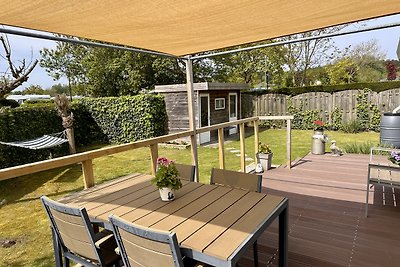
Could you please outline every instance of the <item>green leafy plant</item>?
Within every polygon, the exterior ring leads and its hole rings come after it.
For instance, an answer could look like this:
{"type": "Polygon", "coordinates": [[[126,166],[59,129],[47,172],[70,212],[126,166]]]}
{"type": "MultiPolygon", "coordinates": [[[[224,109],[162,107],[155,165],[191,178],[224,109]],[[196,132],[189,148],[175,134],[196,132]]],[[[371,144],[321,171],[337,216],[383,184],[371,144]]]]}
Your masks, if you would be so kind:
{"type": "Polygon", "coordinates": [[[390,156],[388,158],[391,162],[395,164],[400,166],[400,152],[398,152],[392,151],[390,154],[390,156]]]}
{"type": "Polygon", "coordinates": [[[267,145],[268,144],[262,143],[260,142],[259,145],[258,153],[267,154],[273,153],[272,152],[271,148],[267,145]]]}
{"type": "Polygon", "coordinates": [[[367,142],[359,143],[353,142],[355,143],[348,143],[344,145],[343,149],[346,153],[361,154],[369,154],[371,150],[371,147],[375,147],[376,145],[371,142],[367,142]]]}
{"type": "Polygon", "coordinates": [[[357,133],[361,131],[362,130],[361,127],[360,122],[357,120],[352,120],[347,123],[343,123],[342,126],[342,130],[346,133],[357,133]]]}
{"type": "Polygon", "coordinates": [[[157,159],[157,168],[158,168],[155,176],[151,181],[151,183],[155,185],[159,188],[163,188],[167,187],[176,190],[180,189],[182,186],[182,184],[179,178],[179,173],[173,161],[169,160],[164,157],[162,157],[157,159]]]}
{"type": "Polygon", "coordinates": [[[341,130],[342,128],[342,116],[343,116],[342,112],[339,108],[335,107],[333,111],[331,113],[331,122],[326,126],[331,130],[335,130],[333,131],[341,130]]]}

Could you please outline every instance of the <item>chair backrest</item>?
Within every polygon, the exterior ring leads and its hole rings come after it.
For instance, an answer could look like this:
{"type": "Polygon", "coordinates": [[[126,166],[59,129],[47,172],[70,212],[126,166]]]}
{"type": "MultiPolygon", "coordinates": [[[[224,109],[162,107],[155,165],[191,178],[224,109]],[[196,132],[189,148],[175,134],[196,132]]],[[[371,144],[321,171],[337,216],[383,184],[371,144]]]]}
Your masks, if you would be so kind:
{"type": "Polygon", "coordinates": [[[147,267],[168,266],[184,266],[176,235],[177,234],[143,227],[133,223],[131,223],[116,216],[110,215],[109,219],[113,228],[113,231],[125,266],[143,266],[147,267]]]}
{"type": "Polygon", "coordinates": [[[261,192],[262,180],[262,176],[260,175],[244,173],[235,171],[218,169],[213,167],[210,182],[210,184],[214,184],[232,187],[234,188],[245,189],[250,191],[261,192]]]}
{"type": "Polygon", "coordinates": [[[87,214],[86,209],[82,208],[75,208],[52,200],[45,196],[41,196],[41,200],[51,223],[51,225],[57,237],[64,252],[70,252],[96,262],[100,263],[100,265],[104,265],[103,259],[100,251],[96,249],[94,239],[94,231],[87,214]]]}
{"type": "Polygon", "coordinates": [[[181,164],[175,163],[177,169],[181,180],[185,180],[193,182],[194,181],[195,173],[195,166],[191,165],[181,164]]]}

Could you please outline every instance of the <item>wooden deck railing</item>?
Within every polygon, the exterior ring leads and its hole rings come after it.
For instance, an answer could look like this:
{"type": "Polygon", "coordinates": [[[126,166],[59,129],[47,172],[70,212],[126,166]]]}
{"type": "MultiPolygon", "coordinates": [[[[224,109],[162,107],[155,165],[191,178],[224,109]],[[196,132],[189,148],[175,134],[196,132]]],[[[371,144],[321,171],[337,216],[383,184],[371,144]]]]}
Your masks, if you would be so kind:
{"type": "MultiPolygon", "coordinates": [[[[7,168],[0,170],[0,181],[20,176],[70,165],[78,163],[82,163],[82,168],[85,188],[91,187],[95,184],[93,166],[92,161],[97,158],[127,151],[139,148],[146,147],[150,147],[151,163],[151,170],[154,175],[156,168],[156,160],[158,156],[158,143],[165,142],[185,137],[191,137],[192,141],[197,134],[214,130],[218,130],[219,153],[219,167],[225,169],[224,140],[223,128],[232,126],[239,125],[240,135],[240,149],[241,155],[240,159],[241,171],[245,172],[246,168],[245,161],[245,123],[254,123],[255,147],[255,151],[258,151],[259,134],[259,130],[258,126],[259,118],[257,117],[243,119],[200,128],[195,131],[186,131],[138,141],[126,144],[116,145],[111,147],[107,147],[62,157],[33,163],[7,168]]],[[[191,150],[197,150],[197,146],[191,150]]]]}

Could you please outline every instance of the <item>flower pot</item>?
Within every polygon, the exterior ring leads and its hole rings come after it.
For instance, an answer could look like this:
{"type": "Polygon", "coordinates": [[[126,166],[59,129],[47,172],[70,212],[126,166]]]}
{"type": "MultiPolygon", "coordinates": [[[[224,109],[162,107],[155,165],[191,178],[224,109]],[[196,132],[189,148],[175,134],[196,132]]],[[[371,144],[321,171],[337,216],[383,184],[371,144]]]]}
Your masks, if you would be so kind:
{"type": "Polygon", "coordinates": [[[162,201],[171,201],[175,199],[174,193],[172,189],[167,187],[163,187],[165,188],[159,188],[160,196],[162,201]]]}
{"type": "Polygon", "coordinates": [[[271,169],[272,159],[272,153],[267,154],[261,153],[257,153],[257,158],[262,167],[264,171],[271,169]]]}

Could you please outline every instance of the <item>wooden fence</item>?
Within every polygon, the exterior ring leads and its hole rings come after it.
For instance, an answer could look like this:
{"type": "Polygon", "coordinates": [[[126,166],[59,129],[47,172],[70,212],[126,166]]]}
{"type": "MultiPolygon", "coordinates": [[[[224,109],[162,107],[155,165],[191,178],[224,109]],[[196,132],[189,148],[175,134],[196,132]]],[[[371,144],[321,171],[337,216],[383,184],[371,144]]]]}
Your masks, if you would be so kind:
{"type": "MultiPolygon", "coordinates": [[[[343,112],[343,122],[347,122],[356,119],[357,90],[349,90],[334,93],[334,94],[319,92],[314,92],[306,93],[292,97],[278,94],[253,95],[247,94],[242,94],[242,117],[263,116],[273,115],[271,116],[293,115],[288,113],[288,108],[289,100],[291,100],[294,107],[302,107],[302,110],[319,110],[323,119],[330,122],[330,115],[336,106],[338,108],[343,112]]],[[[368,97],[369,103],[376,105],[381,112],[387,112],[391,111],[400,105],[400,89],[393,89],[378,93],[373,92],[369,93],[368,97]]]]}

